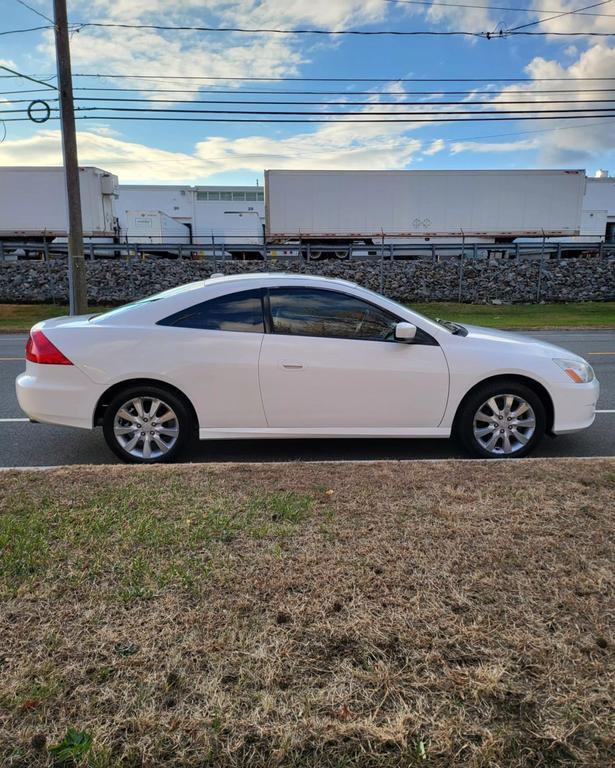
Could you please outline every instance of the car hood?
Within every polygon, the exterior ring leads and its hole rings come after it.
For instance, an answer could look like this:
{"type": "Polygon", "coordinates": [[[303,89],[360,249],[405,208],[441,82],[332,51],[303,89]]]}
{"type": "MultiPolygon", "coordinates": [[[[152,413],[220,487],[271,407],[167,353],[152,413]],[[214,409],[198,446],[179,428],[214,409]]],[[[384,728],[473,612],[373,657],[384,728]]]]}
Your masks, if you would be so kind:
{"type": "Polygon", "coordinates": [[[584,360],[579,355],[566,349],[532,337],[511,332],[471,325],[464,325],[468,332],[466,341],[498,345],[501,349],[502,345],[509,345],[517,350],[525,353],[543,357],[563,357],[567,359],[584,360]]]}

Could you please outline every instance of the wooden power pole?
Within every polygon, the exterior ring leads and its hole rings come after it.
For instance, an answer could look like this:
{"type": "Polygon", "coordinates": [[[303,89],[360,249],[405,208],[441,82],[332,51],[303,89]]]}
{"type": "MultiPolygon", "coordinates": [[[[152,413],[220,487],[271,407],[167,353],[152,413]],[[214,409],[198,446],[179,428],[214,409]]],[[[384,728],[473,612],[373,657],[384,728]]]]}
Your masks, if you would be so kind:
{"type": "Polygon", "coordinates": [[[87,310],[87,292],[83,237],[79,174],[70,54],[66,0],[54,0],[54,17],[59,99],[60,103],[61,128],[68,215],[68,267],[70,315],[86,314],[87,310]]]}

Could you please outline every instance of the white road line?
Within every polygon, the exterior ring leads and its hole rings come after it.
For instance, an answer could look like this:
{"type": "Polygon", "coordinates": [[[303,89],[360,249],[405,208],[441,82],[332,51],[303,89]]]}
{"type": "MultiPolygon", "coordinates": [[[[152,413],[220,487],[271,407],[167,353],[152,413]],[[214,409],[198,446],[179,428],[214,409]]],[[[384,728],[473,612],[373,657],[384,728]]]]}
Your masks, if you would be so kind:
{"type": "Polygon", "coordinates": [[[615,409],[610,409],[612,410],[596,410],[595,413],[598,414],[611,414],[615,413],[615,409]]]}

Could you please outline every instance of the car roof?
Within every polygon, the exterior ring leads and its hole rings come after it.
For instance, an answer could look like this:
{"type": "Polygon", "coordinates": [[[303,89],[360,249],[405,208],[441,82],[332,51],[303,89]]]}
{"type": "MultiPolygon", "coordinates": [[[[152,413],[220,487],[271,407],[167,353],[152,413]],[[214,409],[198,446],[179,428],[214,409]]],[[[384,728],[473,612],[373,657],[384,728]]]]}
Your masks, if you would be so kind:
{"type": "Polygon", "coordinates": [[[305,282],[320,282],[333,283],[342,286],[347,286],[358,287],[357,283],[351,281],[319,275],[295,273],[275,272],[253,272],[251,273],[241,273],[230,275],[214,274],[203,282],[207,285],[217,283],[224,283],[238,281],[244,281],[248,282],[261,280],[269,282],[277,282],[286,283],[290,281],[305,282]]]}

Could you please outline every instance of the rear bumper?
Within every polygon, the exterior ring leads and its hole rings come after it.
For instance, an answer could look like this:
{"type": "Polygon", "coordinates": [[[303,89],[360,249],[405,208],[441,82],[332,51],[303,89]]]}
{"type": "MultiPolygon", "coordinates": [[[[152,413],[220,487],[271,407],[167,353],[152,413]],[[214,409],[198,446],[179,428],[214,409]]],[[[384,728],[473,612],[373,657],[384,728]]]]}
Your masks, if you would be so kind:
{"type": "Polygon", "coordinates": [[[25,372],[19,375],[16,380],[16,392],[19,405],[29,418],[34,421],[88,429],[92,429],[94,408],[99,394],[97,388],[86,375],[75,366],[43,365],[28,362],[25,372]]]}
{"type": "Polygon", "coordinates": [[[587,384],[574,384],[559,386],[552,393],[554,408],[554,422],[552,432],[557,435],[572,433],[590,427],[594,421],[597,403],[600,391],[599,381],[595,379],[587,384]]]}

